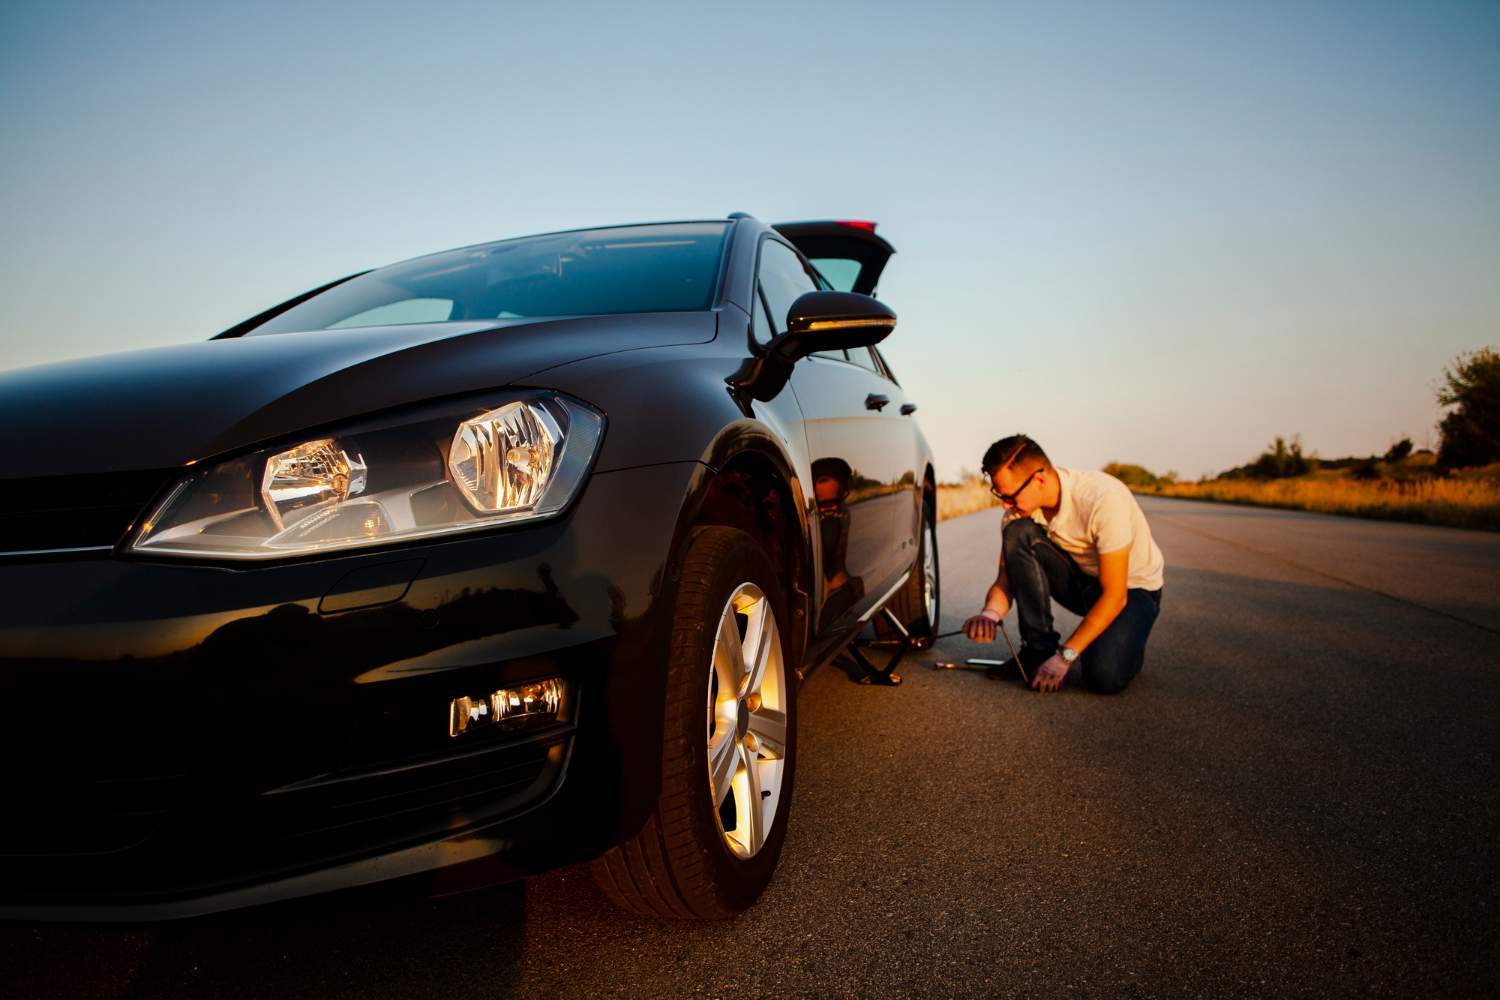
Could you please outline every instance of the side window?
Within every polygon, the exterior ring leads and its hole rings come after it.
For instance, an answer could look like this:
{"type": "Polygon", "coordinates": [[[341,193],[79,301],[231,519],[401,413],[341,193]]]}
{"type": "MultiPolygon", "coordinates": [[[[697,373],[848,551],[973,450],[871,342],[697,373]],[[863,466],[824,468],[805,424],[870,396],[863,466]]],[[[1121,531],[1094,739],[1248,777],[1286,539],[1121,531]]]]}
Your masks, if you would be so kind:
{"type": "Polygon", "coordinates": [[[787,315],[793,302],[805,292],[817,290],[817,284],[794,251],[776,240],[768,239],[762,242],[759,275],[764,295],[771,312],[771,321],[777,333],[785,332],[787,315]]]}
{"type": "Polygon", "coordinates": [[[879,376],[884,377],[873,357],[868,347],[859,347],[848,350],[849,359],[856,364],[869,370],[879,376]]]}
{"type": "MultiPolygon", "coordinates": [[[[785,332],[787,314],[795,300],[806,292],[817,290],[825,283],[819,281],[809,272],[795,252],[777,241],[768,238],[762,244],[760,270],[762,293],[769,306],[776,332],[785,332]]],[[[847,360],[842,350],[814,352],[814,356],[842,361],[847,360]]]]}
{"type": "Polygon", "coordinates": [[[876,347],[871,347],[870,351],[875,356],[885,373],[885,377],[899,386],[900,384],[895,374],[888,361],[880,351],[876,347]]]}

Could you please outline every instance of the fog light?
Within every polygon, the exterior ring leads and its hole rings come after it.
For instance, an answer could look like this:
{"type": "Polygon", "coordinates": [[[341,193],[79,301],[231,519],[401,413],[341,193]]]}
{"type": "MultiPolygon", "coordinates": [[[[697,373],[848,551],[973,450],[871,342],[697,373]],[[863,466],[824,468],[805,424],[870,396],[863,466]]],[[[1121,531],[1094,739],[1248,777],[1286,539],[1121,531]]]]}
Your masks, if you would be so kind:
{"type": "Polygon", "coordinates": [[[503,688],[486,695],[456,698],[450,704],[449,736],[453,737],[474,728],[500,725],[507,728],[519,725],[533,718],[556,720],[567,688],[561,679],[552,678],[513,688],[503,688]]]}

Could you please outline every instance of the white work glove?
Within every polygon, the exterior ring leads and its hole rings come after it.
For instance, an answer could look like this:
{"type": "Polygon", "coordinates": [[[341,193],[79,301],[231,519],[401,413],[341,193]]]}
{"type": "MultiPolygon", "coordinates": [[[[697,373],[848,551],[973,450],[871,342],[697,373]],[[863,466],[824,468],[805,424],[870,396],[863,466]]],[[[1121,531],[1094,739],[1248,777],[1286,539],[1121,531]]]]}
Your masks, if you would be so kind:
{"type": "Polygon", "coordinates": [[[1069,667],[1060,652],[1053,654],[1050,658],[1035,669],[1030,686],[1032,690],[1043,692],[1050,692],[1058,690],[1062,685],[1069,667]]]}

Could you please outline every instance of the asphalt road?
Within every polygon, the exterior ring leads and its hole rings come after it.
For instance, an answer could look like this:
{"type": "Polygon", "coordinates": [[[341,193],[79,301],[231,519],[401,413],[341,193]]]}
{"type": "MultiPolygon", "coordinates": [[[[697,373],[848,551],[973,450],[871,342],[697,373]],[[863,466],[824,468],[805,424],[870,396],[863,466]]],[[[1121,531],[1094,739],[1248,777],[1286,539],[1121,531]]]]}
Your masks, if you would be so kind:
{"type": "MultiPolygon", "coordinates": [[[[581,870],[562,871],[519,885],[427,902],[344,896],[153,928],[0,927],[0,992],[10,997],[340,997],[1182,995],[1488,995],[1500,975],[1500,798],[1495,771],[1500,732],[1500,535],[1165,500],[1144,501],[1168,563],[1166,593],[1144,673],[1123,696],[1096,697],[1074,687],[1046,697],[972,673],[929,671],[932,660],[991,654],[957,638],[908,663],[901,689],[857,687],[832,668],[815,674],[803,690],[801,756],[787,851],[769,893],[738,921],[708,926],[643,921],[616,914],[581,870]]],[[[989,511],[940,526],[946,629],[977,608],[993,568],[999,518],[989,511]]]]}

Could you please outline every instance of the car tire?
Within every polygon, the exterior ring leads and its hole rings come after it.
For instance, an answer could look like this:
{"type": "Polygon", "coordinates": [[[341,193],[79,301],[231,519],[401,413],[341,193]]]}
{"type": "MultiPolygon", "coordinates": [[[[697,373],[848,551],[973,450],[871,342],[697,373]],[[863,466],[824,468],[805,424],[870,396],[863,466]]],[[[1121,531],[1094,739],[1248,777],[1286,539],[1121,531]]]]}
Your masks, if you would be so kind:
{"type": "Polygon", "coordinates": [[[661,785],[657,804],[640,832],[593,863],[592,873],[604,893],[622,908],[648,917],[722,920],[749,908],[770,882],[785,840],[795,764],[796,676],[780,636],[788,619],[780,586],[764,551],[748,533],[725,527],[705,527],[695,533],[685,558],[675,603],[666,682],[661,785]]]}
{"type": "MultiPolygon", "coordinates": [[[[922,505],[921,527],[918,533],[918,552],[911,576],[906,583],[891,599],[889,607],[906,628],[914,648],[925,649],[931,646],[938,631],[940,608],[940,579],[935,530],[936,518],[934,500],[928,495],[922,505]]],[[[874,618],[878,637],[885,642],[899,640],[899,635],[882,614],[874,618]]]]}

